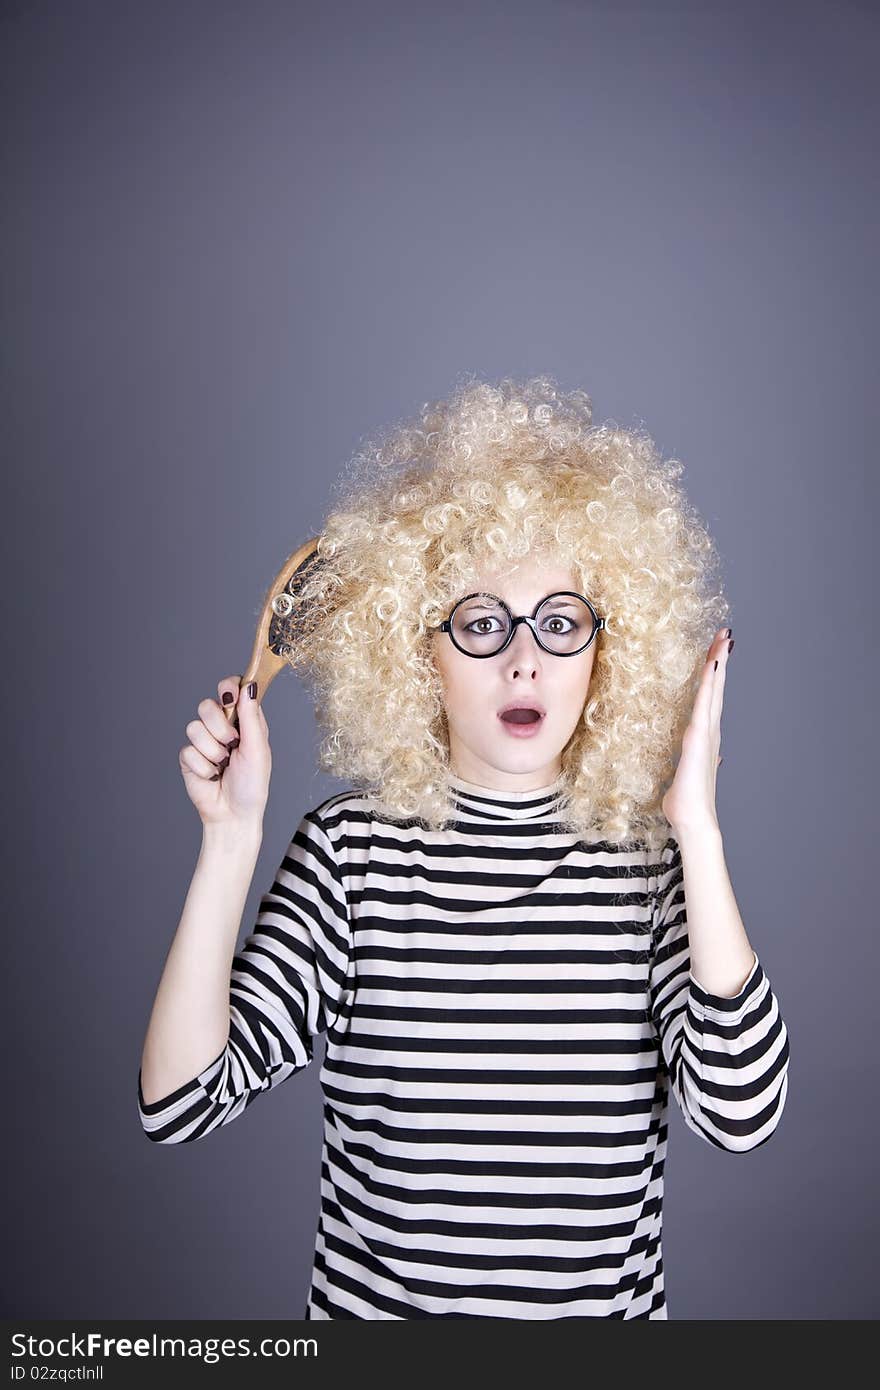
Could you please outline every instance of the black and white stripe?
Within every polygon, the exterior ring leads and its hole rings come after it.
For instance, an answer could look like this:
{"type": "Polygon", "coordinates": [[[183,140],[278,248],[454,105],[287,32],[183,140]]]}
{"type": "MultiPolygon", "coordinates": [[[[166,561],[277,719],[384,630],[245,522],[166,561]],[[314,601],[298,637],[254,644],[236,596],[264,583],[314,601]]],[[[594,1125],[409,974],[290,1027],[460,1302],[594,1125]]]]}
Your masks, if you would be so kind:
{"type": "Polygon", "coordinates": [[[229,1045],[200,1075],[158,1103],[145,1104],[138,1077],[140,1121],[151,1140],[171,1144],[198,1139],[239,1116],[253,1100],[310,1064],[315,1034],[328,1035],[320,1080],[325,1099],[320,1218],[306,1318],[666,1318],[661,1238],[669,1086],[689,1127],[712,1146],[739,1153],[766,1143],[779,1122],[787,1094],[788,1036],[776,999],[759,960],[735,998],[712,995],[690,974],[682,863],[674,837],[656,857],[563,833],[556,821],[561,783],[529,792],[502,793],[453,779],[460,819],[442,833],[380,814],[369,795],[352,791],[335,795],[304,816],[231,971],[229,1045]]]}

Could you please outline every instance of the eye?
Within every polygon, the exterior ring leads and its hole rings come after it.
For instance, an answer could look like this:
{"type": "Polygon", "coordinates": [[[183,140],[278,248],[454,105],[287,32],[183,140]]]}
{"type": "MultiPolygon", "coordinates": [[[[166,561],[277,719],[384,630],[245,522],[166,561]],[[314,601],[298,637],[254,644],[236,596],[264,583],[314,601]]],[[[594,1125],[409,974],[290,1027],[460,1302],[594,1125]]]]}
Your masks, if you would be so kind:
{"type": "Polygon", "coordinates": [[[549,616],[542,625],[542,630],[547,630],[558,634],[571,632],[580,626],[577,621],[561,614],[555,614],[549,616]],[[549,627],[550,623],[568,623],[569,627],[549,627]]]}
{"type": "Polygon", "coordinates": [[[464,631],[475,631],[477,635],[488,635],[493,629],[485,628],[477,629],[477,625],[481,623],[488,623],[500,621],[493,615],[489,616],[482,616],[464,625],[464,631]]]}

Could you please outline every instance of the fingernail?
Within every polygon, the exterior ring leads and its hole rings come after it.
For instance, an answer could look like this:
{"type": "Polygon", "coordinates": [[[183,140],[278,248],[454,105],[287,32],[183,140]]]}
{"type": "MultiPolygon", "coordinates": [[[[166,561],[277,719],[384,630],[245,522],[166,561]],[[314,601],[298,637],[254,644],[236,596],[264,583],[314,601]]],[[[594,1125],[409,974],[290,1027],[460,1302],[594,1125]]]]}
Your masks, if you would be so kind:
{"type": "Polygon", "coordinates": [[[234,701],[234,694],[229,690],[223,692],[222,697],[222,701],[224,705],[228,705],[234,701]]]}
{"type": "Polygon", "coordinates": [[[715,659],[714,665],[714,669],[717,670],[718,665],[718,661],[716,660],[715,659]]]}
{"type": "Polygon", "coordinates": [[[723,757],[721,757],[719,761],[719,767],[722,763],[723,765],[723,757]]]}
{"type": "Polygon", "coordinates": [[[230,752],[232,751],[240,745],[240,737],[237,737],[226,745],[230,752]]]}
{"type": "Polygon", "coordinates": [[[220,772],[208,779],[212,781],[219,780],[220,776],[220,772]]]}
{"type": "Polygon", "coordinates": [[[221,773],[229,763],[229,755],[217,766],[221,773]]]}
{"type": "Polygon", "coordinates": [[[251,699],[255,699],[257,692],[257,681],[253,681],[248,684],[247,688],[248,694],[251,699]]]}
{"type": "Polygon", "coordinates": [[[734,646],[735,640],[736,639],[731,639],[729,643],[728,650],[729,654],[732,650],[734,646]]]}
{"type": "Polygon", "coordinates": [[[728,627],[725,634],[728,639],[732,636],[732,628],[728,627]]]}

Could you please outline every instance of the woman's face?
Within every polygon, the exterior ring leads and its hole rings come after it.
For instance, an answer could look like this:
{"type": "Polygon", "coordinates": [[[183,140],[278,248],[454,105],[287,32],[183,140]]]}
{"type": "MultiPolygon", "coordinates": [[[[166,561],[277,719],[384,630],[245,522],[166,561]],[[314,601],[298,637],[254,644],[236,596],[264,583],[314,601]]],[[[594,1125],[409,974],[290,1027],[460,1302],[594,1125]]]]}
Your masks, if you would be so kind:
{"type": "MultiPolygon", "coordinates": [[[[434,661],[441,677],[449,735],[451,771],[465,780],[497,790],[528,790],[552,783],[561,773],[561,755],[578,723],[586,701],[598,637],[583,651],[570,656],[555,655],[540,648],[527,624],[518,624],[507,648],[492,657],[474,658],[457,649],[448,633],[437,631],[432,636],[434,661]],[[517,701],[532,702],[545,711],[537,727],[505,723],[499,711],[517,701]],[[520,732],[525,726],[535,730],[525,737],[520,732]]],[[[483,569],[469,591],[489,592],[503,599],[514,617],[533,613],[538,603],[555,592],[580,591],[573,572],[527,558],[514,567],[483,569]]],[[[468,621],[479,620],[479,610],[465,617],[468,621]]]]}

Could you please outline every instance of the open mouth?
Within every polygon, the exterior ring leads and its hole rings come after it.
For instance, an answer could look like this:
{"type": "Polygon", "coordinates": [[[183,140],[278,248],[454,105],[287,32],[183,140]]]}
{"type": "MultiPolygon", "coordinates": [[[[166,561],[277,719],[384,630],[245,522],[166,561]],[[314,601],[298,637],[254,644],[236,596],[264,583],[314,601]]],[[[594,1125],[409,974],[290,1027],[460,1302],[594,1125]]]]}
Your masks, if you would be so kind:
{"type": "Polygon", "coordinates": [[[504,722],[516,724],[524,724],[537,723],[542,717],[537,709],[521,708],[507,711],[500,716],[504,722]]]}
{"type": "Polygon", "coordinates": [[[527,738],[536,735],[542,725],[546,714],[542,707],[524,705],[514,706],[499,712],[499,718],[509,736],[520,738],[527,738]]]}

